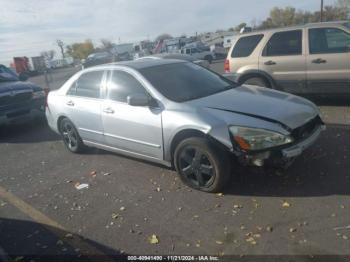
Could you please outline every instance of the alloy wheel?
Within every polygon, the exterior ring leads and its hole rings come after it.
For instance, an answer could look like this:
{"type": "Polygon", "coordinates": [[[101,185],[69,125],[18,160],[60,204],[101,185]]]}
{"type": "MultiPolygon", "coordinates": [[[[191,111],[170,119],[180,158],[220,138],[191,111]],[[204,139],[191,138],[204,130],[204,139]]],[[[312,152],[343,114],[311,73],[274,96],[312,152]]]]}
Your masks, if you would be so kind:
{"type": "Polygon", "coordinates": [[[181,175],[191,184],[197,187],[203,188],[204,187],[209,187],[213,182],[215,178],[215,170],[213,165],[205,151],[197,147],[191,146],[187,146],[181,151],[179,158],[179,167],[181,175]]]}
{"type": "Polygon", "coordinates": [[[64,141],[69,148],[70,149],[72,150],[77,147],[78,143],[78,135],[74,127],[69,122],[65,122],[62,127],[62,133],[64,141]]]}

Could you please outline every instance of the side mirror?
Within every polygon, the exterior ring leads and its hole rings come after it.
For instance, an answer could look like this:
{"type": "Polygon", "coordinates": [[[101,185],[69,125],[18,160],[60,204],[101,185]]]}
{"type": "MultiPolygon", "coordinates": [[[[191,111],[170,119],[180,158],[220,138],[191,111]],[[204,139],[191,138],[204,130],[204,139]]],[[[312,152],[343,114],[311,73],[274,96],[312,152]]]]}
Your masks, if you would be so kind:
{"type": "Polygon", "coordinates": [[[19,80],[22,81],[27,81],[29,77],[28,76],[26,73],[20,73],[19,76],[19,80]]]}
{"type": "Polygon", "coordinates": [[[127,96],[127,103],[132,106],[145,106],[149,105],[149,97],[145,94],[139,93],[135,93],[137,94],[134,94],[127,96]]]}

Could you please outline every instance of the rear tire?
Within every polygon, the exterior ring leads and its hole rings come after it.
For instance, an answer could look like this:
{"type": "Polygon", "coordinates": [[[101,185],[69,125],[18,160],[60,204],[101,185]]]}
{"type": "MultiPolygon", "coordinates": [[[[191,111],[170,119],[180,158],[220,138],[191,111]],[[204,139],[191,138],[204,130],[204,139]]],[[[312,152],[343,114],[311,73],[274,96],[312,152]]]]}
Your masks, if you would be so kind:
{"type": "Polygon", "coordinates": [[[69,119],[65,118],[60,122],[59,128],[60,126],[60,133],[62,137],[64,143],[68,150],[74,153],[79,153],[84,151],[86,147],[85,146],[77,130],[74,125],[69,119]]]}
{"type": "Polygon", "coordinates": [[[257,86],[269,88],[271,87],[267,80],[263,79],[265,78],[259,77],[251,77],[249,78],[244,80],[242,84],[252,85],[256,85],[257,86]]]}
{"type": "Polygon", "coordinates": [[[230,173],[231,167],[227,153],[211,144],[207,139],[198,137],[192,137],[186,139],[179,143],[175,150],[174,159],[175,167],[182,182],[188,186],[201,191],[213,193],[221,191],[227,183],[230,177],[230,173]]]}

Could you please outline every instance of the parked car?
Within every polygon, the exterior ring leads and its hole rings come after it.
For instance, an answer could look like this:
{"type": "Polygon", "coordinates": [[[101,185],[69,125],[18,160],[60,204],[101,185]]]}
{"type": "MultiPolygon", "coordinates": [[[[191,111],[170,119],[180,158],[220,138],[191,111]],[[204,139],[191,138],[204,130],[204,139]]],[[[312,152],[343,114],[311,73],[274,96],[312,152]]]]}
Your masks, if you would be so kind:
{"type": "Polygon", "coordinates": [[[231,176],[235,174],[236,169],[231,167],[239,164],[261,166],[265,164],[278,165],[286,165],[316,141],[324,127],[317,107],[310,101],[293,95],[273,90],[251,86],[241,86],[205,68],[189,62],[166,59],[139,59],[141,60],[104,65],[80,71],[72,77],[58,90],[49,93],[46,114],[48,123],[52,129],[61,135],[66,146],[72,152],[82,152],[85,146],[91,146],[175,167],[182,181],[192,187],[208,192],[216,192],[221,190],[231,176]]]}
{"type": "Polygon", "coordinates": [[[83,68],[87,68],[93,66],[103,64],[110,63],[115,61],[115,57],[112,53],[108,52],[96,52],[98,53],[93,53],[89,55],[83,63],[83,68]]]}
{"type": "Polygon", "coordinates": [[[180,50],[181,54],[184,54],[192,56],[197,60],[207,60],[210,64],[216,58],[214,53],[212,51],[208,50],[203,50],[199,48],[195,47],[185,47],[180,50]]]}
{"type": "Polygon", "coordinates": [[[186,61],[194,63],[202,66],[208,68],[210,68],[210,65],[208,61],[206,60],[197,60],[195,57],[188,55],[173,53],[163,53],[159,54],[154,54],[152,55],[139,58],[140,59],[177,59],[186,61]]]}
{"type": "Polygon", "coordinates": [[[329,95],[350,94],[350,22],[328,22],[326,23],[318,23],[289,28],[282,28],[265,31],[259,31],[240,35],[238,39],[231,48],[225,62],[225,73],[234,73],[230,76],[240,84],[246,83],[285,91],[298,94],[324,94],[329,95]]]}
{"type": "Polygon", "coordinates": [[[0,65],[0,125],[5,125],[17,123],[22,123],[26,121],[30,121],[36,118],[45,118],[45,111],[46,93],[42,88],[29,82],[23,82],[27,79],[22,74],[20,78],[13,71],[3,65],[0,65]]]}

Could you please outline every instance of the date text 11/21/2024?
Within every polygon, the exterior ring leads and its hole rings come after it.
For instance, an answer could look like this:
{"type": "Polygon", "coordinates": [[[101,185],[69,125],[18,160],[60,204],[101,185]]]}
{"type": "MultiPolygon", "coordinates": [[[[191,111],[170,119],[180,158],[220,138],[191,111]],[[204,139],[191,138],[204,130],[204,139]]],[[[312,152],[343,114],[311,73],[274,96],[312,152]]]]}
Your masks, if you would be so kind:
{"type": "Polygon", "coordinates": [[[175,256],[177,255],[167,256],[156,255],[154,256],[150,255],[148,256],[128,256],[127,259],[129,261],[219,261],[219,257],[215,256],[209,256],[205,255],[201,256],[200,255],[194,256],[175,256]]]}

